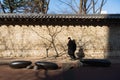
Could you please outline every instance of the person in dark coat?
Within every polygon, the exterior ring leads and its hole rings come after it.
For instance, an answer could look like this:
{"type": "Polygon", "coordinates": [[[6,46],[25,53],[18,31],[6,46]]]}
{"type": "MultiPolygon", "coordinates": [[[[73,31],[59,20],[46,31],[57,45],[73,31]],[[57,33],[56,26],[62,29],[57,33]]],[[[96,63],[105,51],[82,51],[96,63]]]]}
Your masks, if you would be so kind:
{"type": "Polygon", "coordinates": [[[67,45],[68,47],[68,55],[72,58],[70,59],[74,59],[75,61],[76,58],[74,53],[75,53],[76,48],[76,44],[75,40],[71,40],[71,39],[72,38],[68,37],[69,40],[67,45]]]}

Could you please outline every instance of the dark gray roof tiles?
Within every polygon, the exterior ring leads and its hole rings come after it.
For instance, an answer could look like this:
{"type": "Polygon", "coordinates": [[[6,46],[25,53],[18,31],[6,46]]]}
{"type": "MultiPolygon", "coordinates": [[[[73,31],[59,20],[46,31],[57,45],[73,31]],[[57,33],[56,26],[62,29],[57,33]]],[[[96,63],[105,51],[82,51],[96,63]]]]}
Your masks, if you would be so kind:
{"type": "Polygon", "coordinates": [[[7,13],[9,14],[0,14],[0,18],[70,18],[68,19],[75,18],[79,18],[92,19],[96,19],[109,18],[120,18],[120,14],[93,14],[89,15],[91,14],[87,15],[81,15],[67,14],[33,14],[35,13],[31,14],[13,14],[7,13]]]}
{"type": "Polygon", "coordinates": [[[88,24],[92,25],[95,24],[109,24],[118,23],[116,24],[120,23],[120,14],[96,14],[82,15],[66,14],[33,14],[35,13],[31,14],[13,14],[7,13],[9,14],[0,14],[0,25],[6,24],[10,25],[8,24],[28,24],[28,25],[32,24],[37,25],[35,24],[42,25],[54,25],[52,24],[59,25],[64,25],[62,24],[69,25],[73,25],[86,24],[84,25],[88,24]]]}

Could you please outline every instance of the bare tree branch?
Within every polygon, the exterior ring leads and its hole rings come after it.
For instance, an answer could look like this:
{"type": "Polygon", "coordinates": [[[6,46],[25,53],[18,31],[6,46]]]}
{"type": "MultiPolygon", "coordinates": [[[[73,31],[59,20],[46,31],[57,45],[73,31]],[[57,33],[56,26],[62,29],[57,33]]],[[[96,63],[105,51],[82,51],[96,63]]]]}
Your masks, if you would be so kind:
{"type": "Polygon", "coordinates": [[[92,0],[90,2],[90,4],[88,4],[87,8],[86,6],[86,13],[88,13],[89,8],[91,11],[92,5],[92,0]]]}
{"type": "Polygon", "coordinates": [[[52,41],[42,36],[36,31],[32,28],[30,27],[31,30],[35,32],[38,36],[50,42],[52,41]]]}
{"type": "Polygon", "coordinates": [[[71,2],[73,1],[76,6],[75,8],[73,5],[73,3],[67,2],[62,0],[59,0],[60,2],[65,4],[70,7],[72,11],[74,11],[77,15],[78,13],[81,14],[90,14],[88,13],[96,14],[100,14],[102,10],[102,9],[105,4],[107,0],[80,0],[78,1],[81,2],[79,4],[79,8],[76,2],[77,1],[79,0],[70,0],[72,1],[71,2]],[[100,6],[99,7],[99,5],[100,5],[100,6]],[[76,9],[77,8],[79,9],[76,9]]]}
{"type": "Polygon", "coordinates": [[[99,13],[101,13],[103,7],[107,1],[106,0],[102,0],[100,7],[99,13]]]}
{"type": "Polygon", "coordinates": [[[79,8],[78,4],[77,4],[76,0],[73,0],[77,8],[79,8]]]}
{"type": "Polygon", "coordinates": [[[0,1],[0,6],[4,14],[5,12],[6,14],[4,7],[0,1]]]}
{"type": "Polygon", "coordinates": [[[45,13],[46,15],[49,8],[49,6],[50,0],[48,0],[46,4],[45,13]]]}
{"type": "Polygon", "coordinates": [[[65,4],[71,8],[77,15],[78,13],[78,11],[74,8],[72,4],[68,2],[68,3],[61,0],[59,0],[60,2],[65,4]]]}
{"type": "MultiPolygon", "coordinates": [[[[57,35],[62,31],[62,27],[60,30],[58,28],[60,27],[46,27],[47,29],[48,35],[52,38],[50,39],[49,39],[45,37],[40,35],[39,32],[38,32],[32,28],[30,27],[31,30],[35,32],[38,36],[50,42],[50,48],[51,46],[52,45],[56,53],[56,57],[58,57],[59,56],[57,48],[55,42],[57,35]]],[[[48,54],[47,51],[46,53],[48,54]]]]}

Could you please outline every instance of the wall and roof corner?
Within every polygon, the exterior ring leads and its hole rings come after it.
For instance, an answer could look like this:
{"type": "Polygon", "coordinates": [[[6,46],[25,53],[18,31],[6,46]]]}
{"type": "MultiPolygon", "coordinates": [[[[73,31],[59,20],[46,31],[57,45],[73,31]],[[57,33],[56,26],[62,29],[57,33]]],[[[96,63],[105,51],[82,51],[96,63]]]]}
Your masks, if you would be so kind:
{"type": "MultiPolygon", "coordinates": [[[[120,40],[119,34],[120,36],[120,14],[94,14],[84,15],[64,14],[44,14],[46,15],[40,14],[0,14],[0,48],[1,50],[0,57],[19,57],[23,56],[24,57],[28,57],[28,55],[33,57],[34,56],[39,57],[37,56],[45,57],[46,49],[45,45],[50,43],[46,40],[51,40],[50,36],[48,32],[48,26],[50,27],[49,30],[52,30],[53,34],[58,30],[59,35],[57,37],[56,43],[58,51],[63,52],[64,52],[62,47],[61,49],[61,43],[63,48],[63,45],[66,49],[67,37],[69,36],[73,37],[77,42],[78,43],[84,47],[85,57],[86,58],[109,58],[109,56],[113,56],[120,57],[120,40]]],[[[54,55],[55,53],[53,49],[51,49],[50,48],[49,53],[52,53],[48,55],[54,55]]]]}

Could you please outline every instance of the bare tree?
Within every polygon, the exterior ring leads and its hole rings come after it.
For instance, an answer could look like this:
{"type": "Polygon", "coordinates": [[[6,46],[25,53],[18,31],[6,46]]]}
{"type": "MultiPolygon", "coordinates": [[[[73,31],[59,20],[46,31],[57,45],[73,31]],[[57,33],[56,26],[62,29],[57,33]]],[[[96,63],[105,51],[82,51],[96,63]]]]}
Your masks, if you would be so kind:
{"type": "Polygon", "coordinates": [[[25,0],[1,0],[0,4],[1,4],[2,11],[5,13],[12,13],[21,12],[22,8],[25,4],[24,5],[25,0]]]}
{"type": "Polygon", "coordinates": [[[0,1],[0,5],[1,9],[4,13],[25,13],[23,12],[30,13],[36,13],[47,14],[47,12],[49,8],[48,5],[49,7],[50,0],[2,0],[4,1],[0,1]]]}
{"type": "Polygon", "coordinates": [[[53,47],[56,53],[56,57],[60,56],[59,55],[59,53],[56,46],[56,41],[55,43],[57,35],[62,31],[62,28],[56,27],[45,27],[47,28],[46,32],[47,30],[49,37],[50,35],[50,38],[46,37],[43,37],[45,36],[38,34],[40,33],[35,30],[36,29],[31,28],[31,30],[35,32],[37,35],[43,39],[47,40],[50,44],[44,42],[44,45],[48,47],[46,47],[46,53],[48,58],[48,50],[52,47],[53,47]]]}
{"type": "Polygon", "coordinates": [[[62,28],[59,30],[57,26],[55,30],[52,34],[53,28],[52,30],[49,26],[47,29],[48,29],[49,34],[51,38],[51,41],[50,41],[53,46],[54,49],[56,53],[56,57],[60,56],[59,55],[55,42],[57,36],[62,30],[62,28]]]}
{"type": "Polygon", "coordinates": [[[73,12],[73,13],[80,14],[100,14],[102,10],[103,7],[107,1],[108,0],[68,0],[70,1],[58,0],[62,3],[63,3],[69,7],[73,12]],[[78,3],[79,1],[79,5],[78,3]],[[75,6],[76,6],[76,7],[75,8],[75,6]]]}
{"type": "Polygon", "coordinates": [[[49,8],[48,8],[50,1],[51,0],[31,0],[33,1],[29,0],[27,2],[26,0],[27,7],[25,8],[25,12],[34,13],[38,13],[47,14],[47,12],[49,8]]]}

